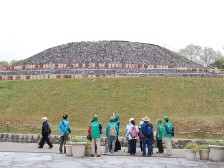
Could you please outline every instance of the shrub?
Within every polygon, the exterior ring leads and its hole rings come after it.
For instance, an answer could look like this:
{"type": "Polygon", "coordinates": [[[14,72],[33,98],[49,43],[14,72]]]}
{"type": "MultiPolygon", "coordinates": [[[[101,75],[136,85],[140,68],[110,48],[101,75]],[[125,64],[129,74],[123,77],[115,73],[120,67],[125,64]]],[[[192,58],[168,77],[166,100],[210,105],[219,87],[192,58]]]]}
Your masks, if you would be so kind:
{"type": "Polygon", "coordinates": [[[71,139],[71,142],[86,142],[86,138],[80,137],[75,137],[71,139]]]}
{"type": "Polygon", "coordinates": [[[208,149],[208,145],[202,144],[203,145],[199,145],[199,149],[208,149]]]}
{"type": "Polygon", "coordinates": [[[224,141],[211,141],[210,140],[209,145],[213,145],[224,146],[224,141]]]}
{"type": "Polygon", "coordinates": [[[186,144],[185,149],[192,149],[196,151],[196,152],[199,151],[199,145],[195,143],[187,143],[187,146],[186,144]]]}

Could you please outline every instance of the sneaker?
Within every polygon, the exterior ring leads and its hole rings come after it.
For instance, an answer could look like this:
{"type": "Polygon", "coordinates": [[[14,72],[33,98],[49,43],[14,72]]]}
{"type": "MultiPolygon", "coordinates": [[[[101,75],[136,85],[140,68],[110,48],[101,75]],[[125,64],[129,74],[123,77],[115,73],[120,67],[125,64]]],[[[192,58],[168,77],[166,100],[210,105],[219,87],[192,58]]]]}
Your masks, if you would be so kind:
{"type": "Polygon", "coordinates": [[[148,157],[152,157],[149,153],[148,156],[148,157]]]}
{"type": "Polygon", "coordinates": [[[108,155],[108,153],[103,153],[103,155],[108,155]]]}
{"type": "Polygon", "coordinates": [[[146,157],[146,154],[142,154],[143,157],[146,157]]]}
{"type": "Polygon", "coordinates": [[[47,148],[50,149],[54,147],[52,146],[50,147],[47,148]]]}
{"type": "Polygon", "coordinates": [[[89,156],[93,157],[96,155],[92,154],[89,156]]]}
{"type": "Polygon", "coordinates": [[[101,157],[100,153],[99,155],[98,153],[97,157],[101,157]]]}

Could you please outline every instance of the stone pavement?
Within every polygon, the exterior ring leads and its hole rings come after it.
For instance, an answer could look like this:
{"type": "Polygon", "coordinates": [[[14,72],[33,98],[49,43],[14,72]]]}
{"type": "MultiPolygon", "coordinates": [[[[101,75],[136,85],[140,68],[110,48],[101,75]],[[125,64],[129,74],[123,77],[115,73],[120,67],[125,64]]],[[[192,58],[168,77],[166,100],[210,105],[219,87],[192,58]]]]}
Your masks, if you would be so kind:
{"type": "MultiPolygon", "coordinates": [[[[44,146],[44,149],[38,149],[37,144],[17,143],[0,143],[0,168],[48,168],[63,168],[61,167],[70,168],[89,168],[93,167],[102,168],[112,167],[115,168],[123,167],[150,168],[190,168],[224,168],[224,162],[201,161],[197,158],[196,161],[189,161],[184,158],[184,150],[173,150],[174,155],[169,158],[162,155],[154,154],[153,157],[140,157],[140,153],[136,156],[131,156],[124,152],[125,148],[122,149],[123,151],[116,152],[116,156],[89,157],[77,158],[69,157],[64,154],[59,154],[58,149],[59,145],[54,145],[54,149],[48,149],[47,145],[44,146]]],[[[101,147],[101,152],[105,147],[101,147]]]]}

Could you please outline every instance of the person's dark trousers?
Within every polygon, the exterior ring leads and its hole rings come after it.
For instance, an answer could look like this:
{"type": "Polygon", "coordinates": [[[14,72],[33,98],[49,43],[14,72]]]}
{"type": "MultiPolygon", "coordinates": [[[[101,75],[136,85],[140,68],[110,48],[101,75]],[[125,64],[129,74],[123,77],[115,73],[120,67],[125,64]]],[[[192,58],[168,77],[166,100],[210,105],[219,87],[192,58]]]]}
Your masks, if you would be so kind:
{"type": "Polygon", "coordinates": [[[164,151],[162,143],[162,140],[157,140],[157,144],[158,150],[159,153],[163,153],[164,151]]]}
{"type": "Polygon", "coordinates": [[[60,137],[60,145],[59,150],[61,154],[62,152],[62,148],[64,145],[64,153],[66,153],[66,151],[65,144],[68,139],[68,134],[64,134],[64,135],[60,137]]]}
{"type": "Polygon", "coordinates": [[[152,150],[152,144],[151,140],[144,137],[142,138],[143,148],[143,156],[146,156],[146,145],[147,143],[148,151],[148,156],[151,156],[152,150]]]}
{"type": "Polygon", "coordinates": [[[134,139],[130,139],[132,140],[129,140],[130,146],[130,153],[131,155],[135,155],[136,151],[136,141],[138,140],[134,139]]]}
{"type": "Polygon", "coordinates": [[[48,136],[49,135],[42,135],[42,136],[41,140],[39,144],[39,148],[43,148],[43,147],[46,141],[47,143],[51,149],[53,146],[48,136]]]}
{"type": "Polygon", "coordinates": [[[140,146],[141,152],[143,151],[142,142],[142,140],[138,141],[140,142],[140,146]]]}

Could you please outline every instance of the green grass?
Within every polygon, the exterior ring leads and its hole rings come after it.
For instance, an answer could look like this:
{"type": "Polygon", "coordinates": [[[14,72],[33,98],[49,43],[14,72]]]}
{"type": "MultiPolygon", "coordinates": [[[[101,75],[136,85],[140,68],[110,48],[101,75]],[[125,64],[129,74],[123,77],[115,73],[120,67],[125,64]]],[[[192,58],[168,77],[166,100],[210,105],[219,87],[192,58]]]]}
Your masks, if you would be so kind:
{"type": "MultiPolygon", "coordinates": [[[[57,79],[8,81],[0,81],[0,132],[6,132],[6,123],[10,122],[10,132],[18,132],[27,133],[33,131],[33,125],[37,124],[40,131],[42,117],[45,116],[49,119],[53,132],[57,132],[57,126],[64,113],[69,114],[69,120],[73,129],[82,128],[87,129],[93,115],[99,115],[99,120],[102,124],[104,129],[109,120],[109,118],[113,113],[119,113],[121,117],[121,128],[124,129],[130,117],[135,117],[137,125],[145,115],[150,117],[152,123],[155,125],[157,118],[161,118],[165,115],[169,116],[171,121],[176,123],[176,132],[185,132],[199,130],[207,132],[224,132],[224,78],[164,78],[160,77],[148,78],[106,78],[84,79],[57,79]]],[[[81,133],[84,131],[76,131],[81,133]]]]}

